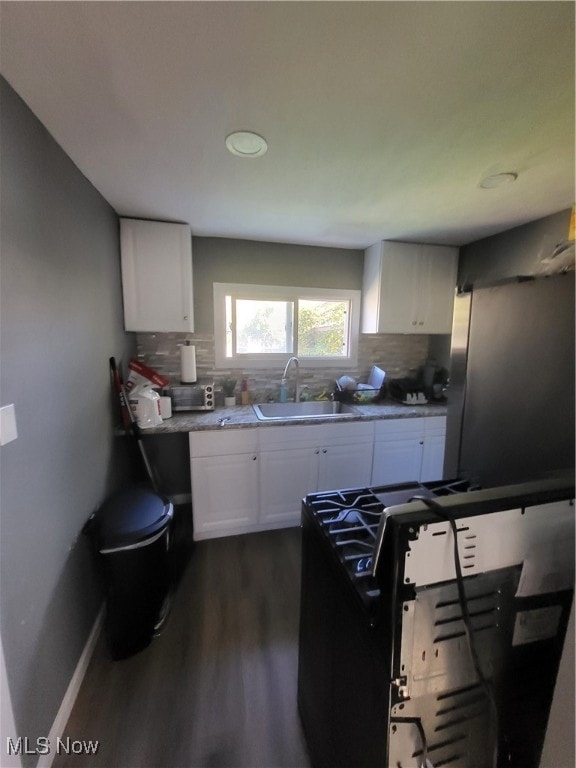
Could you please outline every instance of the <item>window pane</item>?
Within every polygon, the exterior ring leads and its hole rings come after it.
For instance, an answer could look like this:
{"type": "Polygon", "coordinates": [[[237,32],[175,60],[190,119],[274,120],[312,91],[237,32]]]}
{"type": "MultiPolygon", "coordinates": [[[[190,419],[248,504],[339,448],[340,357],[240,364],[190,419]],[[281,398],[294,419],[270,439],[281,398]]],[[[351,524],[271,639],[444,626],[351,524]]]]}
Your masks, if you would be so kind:
{"type": "Polygon", "coordinates": [[[303,356],[346,356],[348,340],[348,301],[299,300],[298,307],[298,355],[303,356]]]}
{"type": "Polygon", "coordinates": [[[288,301],[252,300],[236,299],[236,352],[241,354],[262,353],[291,353],[293,349],[292,337],[293,315],[293,302],[288,301]]]}

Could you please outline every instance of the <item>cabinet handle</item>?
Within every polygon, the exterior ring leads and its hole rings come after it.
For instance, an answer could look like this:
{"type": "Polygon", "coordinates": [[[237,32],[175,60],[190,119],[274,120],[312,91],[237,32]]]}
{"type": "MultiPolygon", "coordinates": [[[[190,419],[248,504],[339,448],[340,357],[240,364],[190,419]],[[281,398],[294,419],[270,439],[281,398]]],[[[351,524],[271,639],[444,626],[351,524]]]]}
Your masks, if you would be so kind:
{"type": "Polygon", "coordinates": [[[327,449],[322,449],[322,451],[325,455],[327,453],[327,449]]]}
{"type": "Polygon", "coordinates": [[[257,460],[257,456],[256,455],[252,457],[252,460],[255,461],[257,460]]]}
{"type": "Polygon", "coordinates": [[[417,321],[412,321],[412,324],[413,326],[417,325],[417,321]]]}
{"type": "Polygon", "coordinates": [[[188,316],[189,315],[184,315],[183,319],[186,320],[190,319],[188,317],[188,316]]]}
{"type": "Polygon", "coordinates": [[[318,450],[315,450],[315,454],[318,455],[320,452],[319,448],[318,450]]]}
{"type": "Polygon", "coordinates": [[[424,444],[424,441],[419,441],[419,444],[422,445],[424,444]]]}
{"type": "Polygon", "coordinates": [[[423,321],[419,321],[421,322],[417,323],[421,326],[424,324],[423,321]]]}

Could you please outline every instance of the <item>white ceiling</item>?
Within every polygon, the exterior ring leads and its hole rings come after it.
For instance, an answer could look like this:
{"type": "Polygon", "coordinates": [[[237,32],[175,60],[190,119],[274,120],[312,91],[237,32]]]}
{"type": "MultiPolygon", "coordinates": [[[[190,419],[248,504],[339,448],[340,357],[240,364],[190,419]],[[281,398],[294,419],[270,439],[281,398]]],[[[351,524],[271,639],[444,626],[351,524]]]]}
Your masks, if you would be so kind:
{"type": "Polygon", "coordinates": [[[574,2],[139,2],[1,2],[0,70],[73,160],[120,215],[188,222],[197,235],[362,248],[380,239],[403,239],[460,245],[571,206],[574,200],[574,2]],[[225,149],[225,136],[237,129],[251,129],[266,137],[270,149],[264,157],[250,160],[234,157],[225,149]],[[500,171],[518,172],[517,182],[491,191],[478,188],[481,178],[500,171]]]}

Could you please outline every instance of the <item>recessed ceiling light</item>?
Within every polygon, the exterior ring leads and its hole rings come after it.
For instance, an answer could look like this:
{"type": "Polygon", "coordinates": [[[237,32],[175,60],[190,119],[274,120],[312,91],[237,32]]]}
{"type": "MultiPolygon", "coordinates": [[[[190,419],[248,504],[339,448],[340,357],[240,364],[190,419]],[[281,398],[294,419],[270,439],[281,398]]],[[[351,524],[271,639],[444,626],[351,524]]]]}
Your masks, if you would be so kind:
{"type": "Polygon", "coordinates": [[[226,145],[229,151],[233,154],[240,157],[259,157],[265,154],[268,148],[266,140],[261,136],[255,133],[248,131],[238,131],[230,134],[226,137],[226,145]]]}
{"type": "Polygon", "coordinates": [[[514,182],[517,178],[518,174],[514,172],[504,172],[488,176],[481,180],[479,187],[486,189],[490,189],[514,182]]]}

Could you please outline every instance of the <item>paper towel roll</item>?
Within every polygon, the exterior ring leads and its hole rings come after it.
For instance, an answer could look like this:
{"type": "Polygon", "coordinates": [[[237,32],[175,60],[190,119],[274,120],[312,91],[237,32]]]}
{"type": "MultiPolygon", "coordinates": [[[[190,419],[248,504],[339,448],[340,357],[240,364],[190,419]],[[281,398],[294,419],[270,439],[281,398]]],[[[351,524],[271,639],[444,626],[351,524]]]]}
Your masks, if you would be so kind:
{"type": "Polygon", "coordinates": [[[181,383],[196,383],[197,380],[196,367],[195,347],[188,342],[180,347],[181,365],[181,383]]]}

